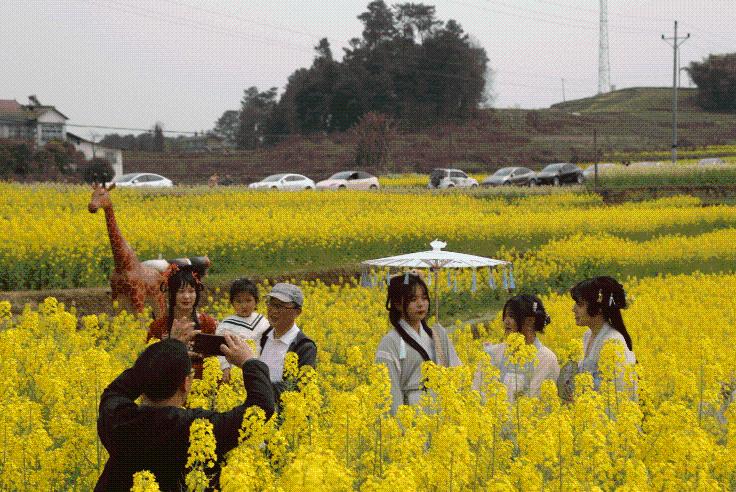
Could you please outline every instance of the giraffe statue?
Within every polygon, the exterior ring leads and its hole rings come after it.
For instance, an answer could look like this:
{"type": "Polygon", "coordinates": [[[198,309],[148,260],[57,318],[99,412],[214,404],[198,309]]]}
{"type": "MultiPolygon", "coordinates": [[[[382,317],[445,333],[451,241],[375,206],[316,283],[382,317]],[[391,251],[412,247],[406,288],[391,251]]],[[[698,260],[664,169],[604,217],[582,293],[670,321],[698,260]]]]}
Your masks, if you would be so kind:
{"type": "Polygon", "coordinates": [[[146,300],[152,301],[157,316],[163,316],[166,312],[166,301],[163,293],[160,289],[162,274],[155,269],[144,265],[139,261],[135,252],[122,236],[115,219],[112,202],[108,193],[116,187],[114,183],[107,187],[96,183],[92,185],[93,191],[88,207],[89,213],[96,213],[101,207],[105,212],[106,224],[114,261],[114,270],[110,277],[112,299],[116,300],[122,296],[131,302],[134,312],[140,313],[144,310],[146,300]]]}

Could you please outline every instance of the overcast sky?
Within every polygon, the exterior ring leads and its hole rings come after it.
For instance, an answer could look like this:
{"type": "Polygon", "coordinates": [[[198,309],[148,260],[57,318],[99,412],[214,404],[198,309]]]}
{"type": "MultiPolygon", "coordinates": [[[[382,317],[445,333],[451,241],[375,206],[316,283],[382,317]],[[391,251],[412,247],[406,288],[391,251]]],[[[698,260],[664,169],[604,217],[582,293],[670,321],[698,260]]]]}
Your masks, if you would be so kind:
{"type": "MultiPolygon", "coordinates": [[[[166,130],[196,131],[210,129],[225,109],[237,109],[244,89],[254,85],[264,89],[275,86],[282,90],[293,70],[311,65],[314,46],[322,36],[328,38],[338,59],[350,38],[361,36],[362,26],[356,17],[365,10],[368,0],[154,0],[0,0],[0,99],[14,99],[26,104],[28,95],[36,94],[43,104],[54,105],[70,119],[69,124],[117,127],[149,128],[159,120],[166,130]]],[[[487,52],[495,75],[493,86],[496,107],[542,108],[562,100],[563,77],[567,100],[597,93],[599,28],[599,0],[439,0],[422,2],[435,6],[439,20],[455,19],[487,52]]],[[[673,20],[680,20],[680,33],[693,35],[681,48],[681,65],[704,58],[710,53],[736,52],[736,0],[608,0],[611,83],[619,87],[672,85],[672,50],[660,37],[673,35],[673,20]]],[[[69,128],[87,137],[93,129],[69,128]]],[[[690,82],[683,72],[683,87],[690,82]]],[[[97,133],[113,133],[100,128],[97,133]]]]}

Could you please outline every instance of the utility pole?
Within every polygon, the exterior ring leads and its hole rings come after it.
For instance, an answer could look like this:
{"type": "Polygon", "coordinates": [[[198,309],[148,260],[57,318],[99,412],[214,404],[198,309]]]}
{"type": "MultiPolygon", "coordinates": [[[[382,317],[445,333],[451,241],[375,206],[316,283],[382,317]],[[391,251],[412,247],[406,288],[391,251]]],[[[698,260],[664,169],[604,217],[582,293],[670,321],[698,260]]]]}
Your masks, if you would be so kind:
{"type": "Polygon", "coordinates": [[[677,95],[679,66],[678,59],[678,54],[679,46],[683,44],[686,40],[690,38],[690,32],[683,38],[678,38],[678,22],[674,21],[674,38],[667,38],[663,33],[662,39],[673,47],[673,84],[672,107],[672,163],[676,165],[677,159],[677,95]]]}
{"type": "Polygon", "coordinates": [[[96,157],[96,146],[97,138],[101,135],[95,131],[89,132],[92,139],[92,149],[93,159],[97,158],[96,157]]]}
{"type": "Polygon", "coordinates": [[[610,78],[610,60],[609,51],[608,28],[608,19],[607,0],[600,0],[599,44],[599,67],[598,90],[598,94],[606,93],[611,91],[610,78]]]}
{"type": "Polygon", "coordinates": [[[562,95],[563,103],[566,102],[565,91],[565,79],[563,78],[561,79],[562,83],[562,95]]]}
{"type": "Polygon", "coordinates": [[[599,158],[597,140],[597,129],[594,129],[593,132],[594,157],[594,191],[597,192],[598,190],[598,164],[599,158]]]}

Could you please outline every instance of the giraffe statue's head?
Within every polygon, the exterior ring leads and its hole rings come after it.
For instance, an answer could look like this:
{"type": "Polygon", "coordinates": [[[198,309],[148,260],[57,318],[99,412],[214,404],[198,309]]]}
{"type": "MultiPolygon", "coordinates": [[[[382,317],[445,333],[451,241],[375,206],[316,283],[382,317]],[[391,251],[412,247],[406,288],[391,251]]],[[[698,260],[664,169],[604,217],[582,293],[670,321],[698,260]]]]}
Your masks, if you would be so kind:
{"type": "Polygon", "coordinates": [[[90,213],[95,213],[100,208],[112,207],[112,203],[108,192],[115,188],[115,183],[113,183],[107,187],[103,184],[94,183],[92,186],[93,191],[91,199],[88,205],[88,209],[90,213]]]}

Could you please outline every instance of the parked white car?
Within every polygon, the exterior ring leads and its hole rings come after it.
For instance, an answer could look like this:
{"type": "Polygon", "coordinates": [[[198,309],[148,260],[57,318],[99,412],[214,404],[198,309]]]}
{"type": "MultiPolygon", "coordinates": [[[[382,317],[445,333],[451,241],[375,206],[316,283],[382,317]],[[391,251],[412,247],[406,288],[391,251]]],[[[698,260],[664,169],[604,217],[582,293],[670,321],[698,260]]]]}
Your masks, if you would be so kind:
{"type": "Polygon", "coordinates": [[[173,187],[173,182],[169,179],[159,175],[151,173],[127,173],[129,174],[124,174],[114,179],[113,182],[119,187],[173,187]]]}
{"type": "Polygon", "coordinates": [[[705,158],[700,160],[699,160],[698,164],[701,166],[706,166],[721,165],[725,164],[724,160],[720,158],[705,158]]]}
{"type": "Polygon", "coordinates": [[[268,189],[291,190],[307,190],[315,188],[315,182],[312,180],[302,175],[287,173],[282,173],[269,176],[258,182],[249,184],[249,189],[268,189]]]}
{"type": "Polygon", "coordinates": [[[363,171],[343,171],[333,175],[328,179],[317,182],[316,187],[319,189],[355,189],[362,190],[377,189],[380,187],[378,178],[363,171]]]}
{"type": "Polygon", "coordinates": [[[478,186],[478,181],[473,178],[468,176],[464,171],[457,169],[438,169],[433,170],[430,176],[428,188],[433,189],[464,188],[473,188],[478,186]]]}

